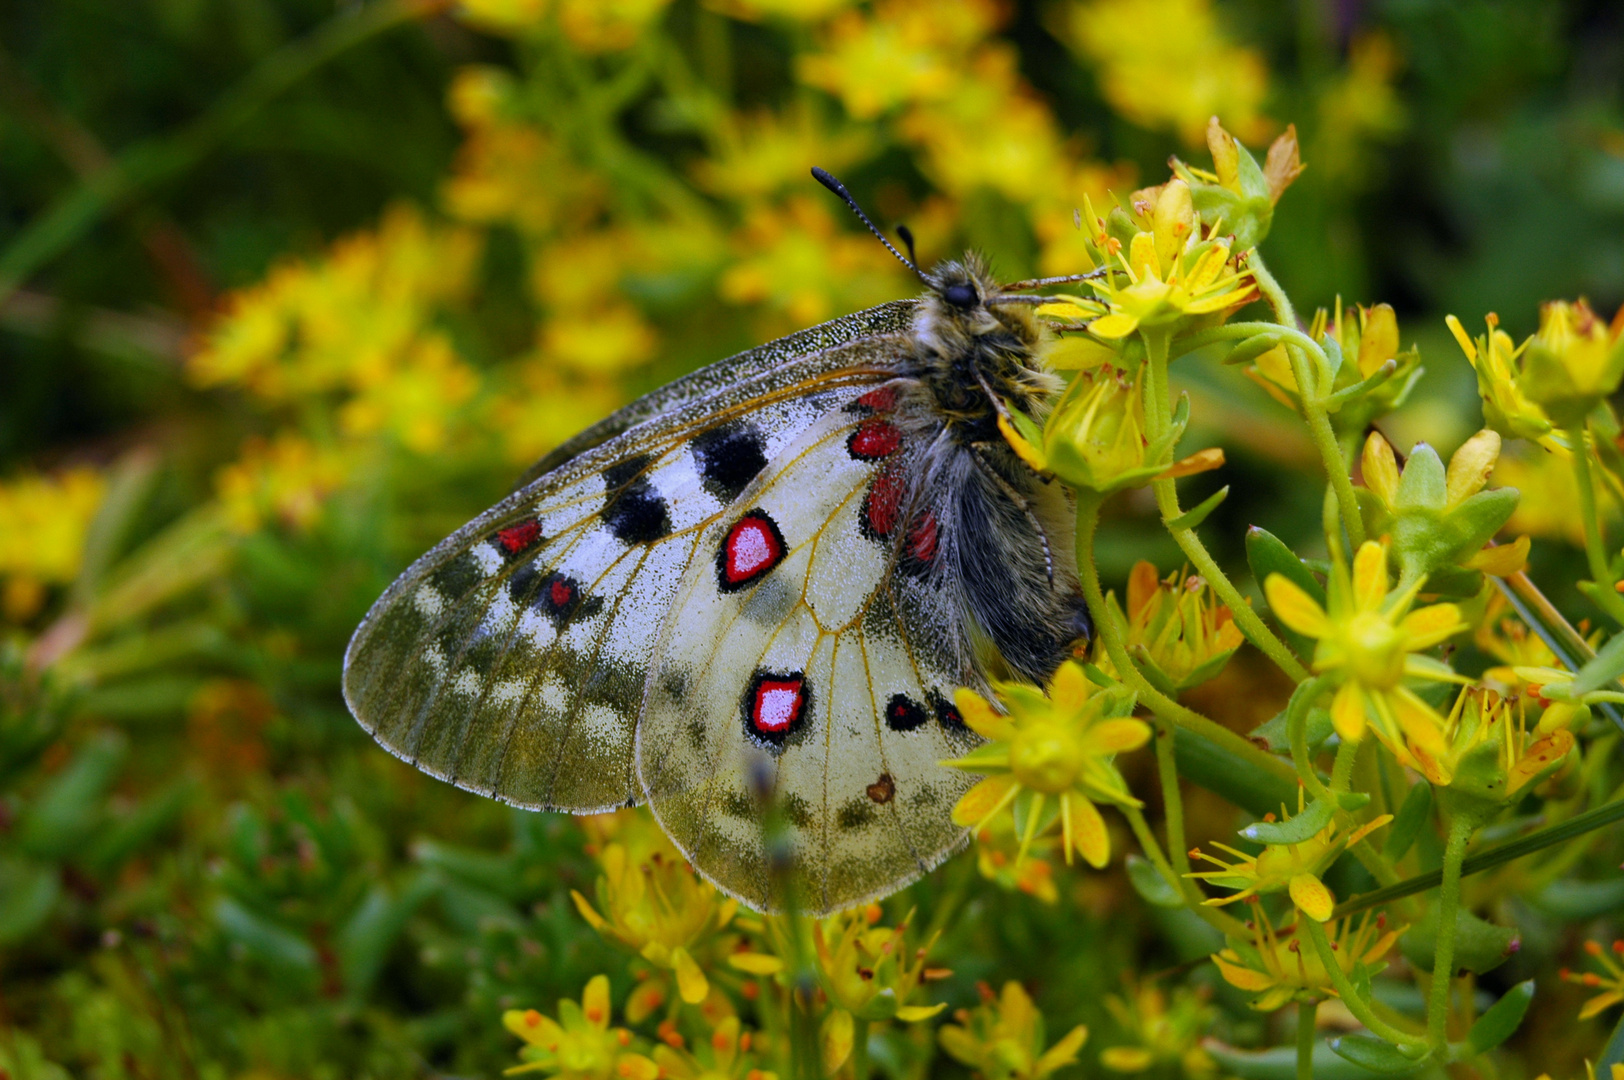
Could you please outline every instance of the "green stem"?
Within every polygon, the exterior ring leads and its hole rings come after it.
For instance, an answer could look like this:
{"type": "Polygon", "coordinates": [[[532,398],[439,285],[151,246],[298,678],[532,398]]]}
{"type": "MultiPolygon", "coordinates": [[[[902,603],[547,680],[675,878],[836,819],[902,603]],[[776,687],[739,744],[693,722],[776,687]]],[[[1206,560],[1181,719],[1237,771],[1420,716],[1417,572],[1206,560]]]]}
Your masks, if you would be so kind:
{"type": "Polygon", "coordinates": [[[1078,492],[1076,554],[1084,596],[1095,615],[1095,625],[1120,679],[1136,692],[1139,701],[1156,715],[1235,754],[1263,771],[1285,778],[1292,773],[1280,759],[1224,726],[1181,705],[1155,688],[1138,669],[1128,654],[1107,607],[1093,556],[1094,541],[1098,524],[1100,501],[1095,493],[1078,492]]]}
{"type": "MultiPolygon", "coordinates": [[[[1309,673],[1279,638],[1272,633],[1211,556],[1192,528],[1168,529],[1193,566],[1230,610],[1236,625],[1249,640],[1295,681],[1306,679],[1309,673]]],[[[1146,439],[1153,444],[1167,433],[1170,422],[1170,403],[1167,380],[1168,335],[1164,332],[1142,334],[1147,350],[1147,377],[1145,411],[1146,439]]],[[[1169,478],[1153,481],[1152,486],[1165,523],[1176,520],[1183,512],[1178,503],[1175,481],[1169,478]]]]}
{"type": "Polygon", "coordinates": [[[1353,769],[1362,741],[1343,740],[1340,745],[1334,762],[1330,790],[1334,795],[1348,791],[1353,769]]]}
{"type": "Polygon", "coordinates": [[[1243,922],[1212,906],[1205,904],[1202,897],[1191,881],[1176,874],[1139,808],[1131,805],[1124,805],[1119,808],[1126,818],[1146,857],[1161,875],[1168,885],[1181,895],[1192,912],[1227,937],[1234,937],[1245,941],[1251,934],[1243,922]]]}
{"type": "Polygon", "coordinates": [[[1447,1024],[1453,980],[1458,909],[1460,902],[1460,885],[1466,845],[1472,831],[1471,823],[1462,814],[1450,818],[1442,869],[1442,877],[1438,905],[1438,925],[1428,1009],[1428,1040],[1435,1049],[1441,1051],[1447,1047],[1447,1024]]]}
{"type": "Polygon", "coordinates": [[[853,1063],[853,1080],[868,1080],[870,1075],[869,1040],[871,1021],[858,1019],[854,1023],[854,1037],[852,1057],[853,1063]]]}
{"type": "MultiPolygon", "coordinates": [[[[1513,860],[1565,842],[1573,838],[1610,825],[1624,818],[1624,798],[1618,798],[1561,823],[1479,852],[1463,862],[1459,871],[1462,877],[1488,870],[1513,860]]],[[[1437,887],[1442,883],[1443,870],[1435,870],[1403,880],[1394,885],[1356,896],[1341,904],[1334,911],[1332,916],[1338,918],[1437,887]]]]}
{"type": "Polygon", "coordinates": [[[1165,825],[1174,869],[1182,879],[1191,871],[1186,839],[1182,799],[1174,749],[1174,730],[1172,725],[1164,720],[1158,723],[1155,735],[1155,746],[1160,784],[1163,796],[1165,825]]]}
{"type": "Polygon", "coordinates": [[[1313,1051],[1315,1042],[1316,1026],[1317,1000],[1298,1002],[1297,1021],[1298,1026],[1296,1048],[1296,1080],[1313,1080],[1313,1051]]]}
{"type": "Polygon", "coordinates": [[[1305,927],[1325,970],[1338,994],[1351,1013],[1375,1035],[1406,1050],[1419,1049],[1421,1044],[1415,1035],[1403,1031],[1381,1020],[1374,1012],[1369,1001],[1361,997],[1340,965],[1324,926],[1313,919],[1303,917],[1299,919],[1299,926],[1305,927]]]}
{"type": "Polygon", "coordinates": [[[1624,625],[1624,599],[1614,589],[1615,583],[1608,566],[1608,562],[1589,464],[1590,450],[1585,426],[1566,432],[1573,447],[1572,459],[1580,500],[1580,516],[1584,534],[1586,554],[1592,578],[1598,590],[1592,598],[1614,621],[1624,625]]]}
{"type": "Polygon", "coordinates": [[[1289,745],[1298,778],[1316,799],[1329,797],[1330,793],[1320,778],[1310,755],[1307,739],[1306,724],[1307,713],[1313,703],[1331,684],[1333,676],[1321,675],[1296,691],[1287,706],[1287,733],[1289,745]]]}

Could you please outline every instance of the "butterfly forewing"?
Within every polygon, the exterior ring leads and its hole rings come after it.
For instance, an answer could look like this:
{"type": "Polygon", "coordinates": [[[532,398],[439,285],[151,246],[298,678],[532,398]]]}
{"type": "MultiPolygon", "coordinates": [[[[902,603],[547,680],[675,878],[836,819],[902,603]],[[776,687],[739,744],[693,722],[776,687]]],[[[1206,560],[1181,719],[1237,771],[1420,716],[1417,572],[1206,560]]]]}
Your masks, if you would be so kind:
{"type": "Polygon", "coordinates": [[[928,565],[936,547],[929,507],[902,502],[913,456],[920,453],[884,415],[883,391],[849,394],[764,469],[727,513],[707,528],[667,616],[638,733],[638,766],[643,787],[660,822],[701,872],[756,908],[776,909],[790,900],[815,912],[844,907],[898,888],[955,850],[965,835],[950,822],[950,808],[972,781],[937,764],[974,743],[947,703],[954,687],[972,679],[955,635],[956,615],[929,585],[928,565]],[[773,870],[764,831],[770,819],[783,819],[793,860],[784,873],[773,870]]]}
{"type": "Polygon", "coordinates": [[[872,337],[731,383],[647,420],[568,461],[476,519],[412,566],[375,605],[352,641],[346,657],[345,694],[353,712],[384,746],[430,773],[476,791],[529,807],[596,811],[640,799],[633,759],[634,735],[657,637],[681,581],[715,556],[702,541],[760,472],[840,401],[889,376],[872,337]]]}

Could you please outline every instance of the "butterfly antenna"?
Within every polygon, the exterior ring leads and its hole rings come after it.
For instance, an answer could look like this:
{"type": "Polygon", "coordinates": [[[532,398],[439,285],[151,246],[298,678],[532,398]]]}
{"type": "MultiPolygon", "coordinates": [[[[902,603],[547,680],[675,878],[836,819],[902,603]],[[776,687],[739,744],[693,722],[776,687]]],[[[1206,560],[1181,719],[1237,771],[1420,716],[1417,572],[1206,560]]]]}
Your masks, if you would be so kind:
{"type": "Polygon", "coordinates": [[[910,260],[914,263],[917,269],[917,260],[914,237],[910,229],[905,225],[897,225],[897,231],[898,235],[903,241],[907,249],[910,260]]]}
{"type": "MultiPolygon", "coordinates": [[[[812,177],[844,201],[864,224],[897,259],[925,280],[924,275],[915,262],[902,254],[873,223],[861,208],[842,182],[826,171],[814,166],[811,170],[812,177]]],[[[909,238],[904,234],[906,243],[909,238]]],[[[909,242],[910,250],[913,245],[909,242]]]]}

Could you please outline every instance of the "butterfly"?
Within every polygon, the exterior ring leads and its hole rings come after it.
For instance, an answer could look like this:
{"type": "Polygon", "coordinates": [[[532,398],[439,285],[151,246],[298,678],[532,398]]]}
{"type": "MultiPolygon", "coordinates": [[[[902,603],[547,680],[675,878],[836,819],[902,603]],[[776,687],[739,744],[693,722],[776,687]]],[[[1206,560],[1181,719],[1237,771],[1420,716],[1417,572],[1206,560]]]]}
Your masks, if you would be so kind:
{"type": "Polygon", "coordinates": [[[1073,278],[1041,279],[1000,287],[973,254],[925,272],[887,241],[833,176],[813,170],[927,286],[920,299],[894,301],[775,340],[680,378],[581,432],[538,463],[514,491],[414,562],[372,607],[347,649],[342,686],[351,712],[383,746],[431,775],[522,808],[591,813],[644,802],[698,873],[752,908],[827,913],[885,895],[915,880],[968,842],[950,812],[974,778],[939,764],[981,744],[953,706],[954,689],[1009,677],[1042,683],[1092,633],[1073,554],[1074,502],[1061,484],[1023,465],[997,430],[1001,410],[1042,419],[1062,385],[1038,358],[1044,338],[1028,289],[1073,278]]]}

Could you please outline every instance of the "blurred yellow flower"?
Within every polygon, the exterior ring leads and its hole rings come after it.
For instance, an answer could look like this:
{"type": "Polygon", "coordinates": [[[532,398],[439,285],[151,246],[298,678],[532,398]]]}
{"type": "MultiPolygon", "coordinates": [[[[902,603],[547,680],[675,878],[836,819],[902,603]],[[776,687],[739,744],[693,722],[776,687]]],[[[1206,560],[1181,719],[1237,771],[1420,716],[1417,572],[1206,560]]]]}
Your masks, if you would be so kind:
{"type": "MultiPolygon", "coordinates": [[[[1514,444],[1499,460],[1492,480],[1499,486],[1515,487],[1522,495],[1506,527],[1513,532],[1564,541],[1575,547],[1584,545],[1583,521],[1574,509],[1580,505],[1578,486],[1571,460],[1571,452],[1551,439],[1543,439],[1537,447],[1514,444]]],[[[1620,503],[1611,486],[1598,486],[1596,493],[1598,513],[1604,525],[1618,520],[1620,503]]]]}
{"type": "Polygon", "coordinates": [[[92,469],[79,467],[56,474],[25,473],[0,484],[0,578],[5,582],[0,597],[0,611],[9,622],[24,622],[38,613],[45,603],[47,586],[71,583],[80,570],[89,527],[102,501],[106,485],[103,475],[92,469]]]}
{"type": "Polygon", "coordinates": [[[563,1080],[655,1080],[660,1074],[659,1066],[648,1057],[628,1050],[633,1038],[625,1028],[610,1028],[610,991],[607,976],[599,974],[588,981],[579,1004],[568,999],[559,1001],[557,1021],[534,1010],[509,1010],[503,1014],[503,1026],[526,1043],[519,1053],[525,1064],[504,1070],[504,1076],[540,1071],[563,1080]]]}
{"type": "Polygon", "coordinates": [[[1042,836],[1034,838],[1023,856],[1021,852],[1021,837],[1015,829],[1013,818],[999,815],[975,832],[975,847],[978,871],[983,878],[994,882],[1004,889],[1023,892],[1047,904],[1058,903],[1059,894],[1054,875],[1055,871],[1048,858],[1061,841],[1060,837],[1042,836]]]}
{"type": "Polygon", "coordinates": [[[1157,981],[1140,981],[1129,978],[1125,995],[1107,995],[1104,1004],[1131,1043],[1105,1047],[1100,1054],[1101,1065],[1113,1072],[1127,1074],[1144,1073],[1160,1065],[1173,1067],[1190,1080],[1206,1080],[1219,1074],[1217,1064],[1201,1045],[1217,1015],[1204,992],[1187,987],[1175,987],[1170,1000],[1157,981]]]}
{"type": "MultiPolygon", "coordinates": [[[[1211,957],[1223,978],[1238,989],[1259,995],[1251,1002],[1252,1008],[1269,1013],[1294,1000],[1318,1001],[1338,995],[1315,947],[1303,941],[1294,924],[1276,932],[1262,906],[1253,904],[1252,940],[1244,942],[1230,939],[1226,948],[1211,957]]],[[[1326,927],[1341,972],[1353,979],[1361,965],[1369,976],[1381,970],[1383,960],[1404,931],[1402,927],[1387,929],[1386,918],[1366,912],[1356,926],[1351,915],[1326,927]]]]}
{"type": "Polygon", "coordinates": [[[1378,30],[1361,33],[1350,42],[1344,66],[1318,96],[1316,107],[1319,119],[1312,148],[1315,170],[1342,182],[1361,179],[1371,155],[1368,147],[1371,142],[1389,140],[1404,130],[1408,116],[1395,84],[1401,61],[1392,37],[1378,30]]]}
{"type": "Polygon", "coordinates": [[[1020,798],[1025,821],[1021,855],[1040,828],[1053,824],[1044,814],[1050,798],[1055,798],[1067,863],[1075,851],[1097,869],[1106,866],[1110,853],[1109,835],[1095,801],[1139,807],[1113,763],[1116,754],[1141,748],[1150,738],[1150,725],[1132,717],[1133,696],[1095,687],[1077,663],[1068,660],[1056,670],[1046,693],[1025,684],[997,684],[993,689],[1007,715],[972,690],[960,688],[954,698],[967,726],[990,742],[965,756],[942,764],[987,776],[962,796],[952,812],[954,823],[980,830],[992,818],[1020,798]]]}
{"type": "Polygon", "coordinates": [[[618,386],[600,378],[591,378],[559,368],[548,356],[532,355],[506,367],[494,381],[490,414],[491,424],[502,444],[505,458],[516,464],[529,465],[583,427],[609,414],[624,402],[626,395],[618,386]]]}
{"type": "Polygon", "coordinates": [[[740,258],[724,272],[718,287],[722,298],[736,304],[764,304],[782,316],[775,321],[796,329],[824,320],[837,313],[865,307],[900,295],[902,267],[866,234],[839,231],[825,201],[806,195],[790,197],[781,207],[759,207],[751,212],[734,243],[740,258]]]}
{"type": "Polygon", "coordinates": [[[1584,950],[1603,969],[1603,974],[1588,972],[1577,974],[1565,969],[1560,973],[1564,980],[1603,991],[1585,1002],[1579,1014],[1580,1021],[1591,1019],[1613,1005],[1624,1003],[1624,962],[1624,940],[1614,940],[1611,949],[1612,955],[1597,941],[1585,941],[1584,950]]]}
{"type": "Polygon", "coordinates": [[[1474,642],[1480,650],[1500,662],[1500,666],[1491,667],[1484,672],[1482,678],[1490,687],[1508,695],[1520,694],[1528,685],[1515,671],[1516,667],[1555,667],[1558,661],[1542,638],[1532,632],[1519,616],[1511,613],[1511,604],[1501,592],[1494,590],[1474,633],[1474,642]]]}
{"type": "Polygon", "coordinates": [[[953,1058],[990,1080],[1039,1080],[1076,1061],[1078,1052],[1088,1037],[1088,1028],[1079,1024],[1053,1045],[1048,1047],[1043,1017],[1019,982],[1008,981],[996,999],[985,985],[980,986],[984,1002],[974,1010],[960,1010],[955,1015],[956,1024],[944,1025],[937,1034],[942,1048],[953,1058]]]}
{"type": "Polygon", "coordinates": [[[1113,191],[1130,191],[1135,185],[1137,171],[1131,163],[1119,162],[1111,164],[1090,160],[1075,160],[1072,146],[1068,146],[1066,158],[1034,201],[1032,212],[1033,229],[1040,245],[1039,272],[1048,275],[1072,274],[1095,269],[1097,254],[1089,228],[1084,227],[1080,211],[1084,205],[1110,205],[1113,191]]]}
{"type": "Polygon", "coordinates": [[[288,528],[307,529],[318,519],[324,499],[343,483],[348,467],[343,454],[329,447],[320,446],[293,432],[280,432],[272,440],[249,439],[238,460],[220,469],[216,476],[216,490],[229,526],[240,534],[254,532],[272,518],[288,528]]]}
{"type": "Polygon", "coordinates": [[[705,6],[728,16],[748,21],[759,21],[764,19],[775,18],[804,22],[818,21],[854,5],[858,0],[703,0],[705,6]]]}
{"type": "Polygon", "coordinates": [[[713,151],[694,165],[694,174],[700,186],[714,194],[748,200],[769,197],[788,187],[803,191],[808,180],[808,161],[836,172],[870,153],[875,143],[873,132],[864,126],[831,127],[823,118],[823,111],[808,102],[786,110],[727,114],[722,119],[713,151]]]}
{"type": "Polygon", "coordinates": [[[540,24],[551,6],[551,0],[461,0],[458,6],[458,15],[478,28],[496,33],[518,33],[540,24]]]}
{"type": "Polygon", "coordinates": [[[603,52],[624,49],[634,44],[646,26],[662,13],[671,0],[460,0],[458,14],[477,28],[501,35],[518,35],[536,30],[553,18],[571,43],[587,52],[603,52]]]}
{"type": "Polygon", "coordinates": [[[1269,123],[1259,110],[1267,92],[1267,68],[1257,51],[1234,44],[1218,23],[1216,11],[1208,0],[1092,0],[1065,4],[1052,10],[1051,25],[1059,39],[1097,66],[1103,95],[1118,113],[1145,128],[1175,130],[1188,145],[1201,145],[1209,119],[1215,116],[1249,142],[1265,136],[1269,123]]]}
{"type": "Polygon", "coordinates": [[[737,911],[737,901],[720,896],[713,885],[700,879],[662,835],[652,844],[606,843],[597,856],[603,872],[596,885],[596,907],[577,891],[570,892],[579,913],[599,933],[672,976],[683,1002],[701,1004],[711,992],[699,958],[737,911]]]}
{"type": "Polygon", "coordinates": [[[925,0],[878,0],[871,12],[846,11],[833,18],[820,35],[820,50],[797,57],[797,70],[801,81],[829,92],[842,101],[851,117],[868,120],[906,103],[939,99],[966,89],[962,71],[964,59],[1002,20],[1002,8],[989,0],[966,0],[948,5],[925,0]]]}
{"type": "Polygon", "coordinates": [[[1343,562],[1333,563],[1328,590],[1328,611],[1284,575],[1270,574],[1264,590],[1274,614],[1291,629],[1318,640],[1313,667],[1316,672],[1336,672],[1342,677],[1331,706],[1332,721],[1341,737],[1352,742],[1362,738],[1372,717],[1377,737],[1407,765],[1411,761],[1405,745],[1419,746],[1436,756],[1445,752],[1441,718],[1403,682],[1407,677],[1452,680],[1457,677],[1410,654],[1427,650],[1466,628],[1456,605],[1444,603],[1410,611],[1421,582],[1397,596],[1389,596],[1386,546],[1372,541],[1363,544],[1355,557],[1351,577],[1343,562]]]}
{"type": "Polygon", "coordinates": [[[681,1036],[672,1032],[662,1044],[654,1047],[650,1055],[660,1069],[659,1080],[777,1080],[777,1073],[758,1068],[751,1049],[758,1042],[750,1032],[742,1031],[738,1017],[730,1016],[724,1018],[716,1025],[709,1038],[701,1040],[692,1052],[684,1046],[681,1036]]]}
{"type": "Polygon", "coordinates": [[[413,340],[388,370],[371,373],[357,389],[357,393],[339,412],[345,432],[361,436],[386,430],[413,452],[428,453],[443,447],[450,424],[459,407],[469,401],[480,386],[478,376],[458,358],[448,339],[435,331],[413,340]]]}

